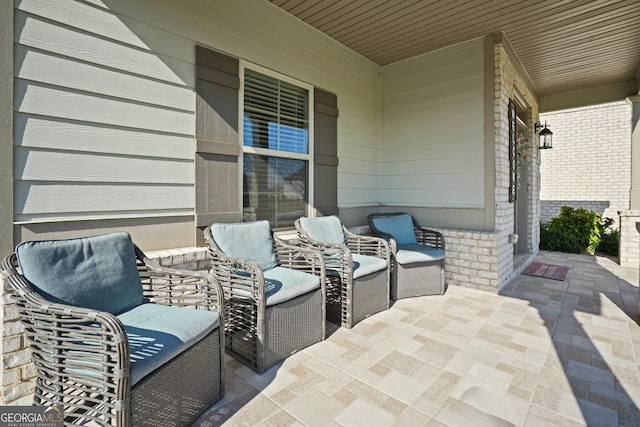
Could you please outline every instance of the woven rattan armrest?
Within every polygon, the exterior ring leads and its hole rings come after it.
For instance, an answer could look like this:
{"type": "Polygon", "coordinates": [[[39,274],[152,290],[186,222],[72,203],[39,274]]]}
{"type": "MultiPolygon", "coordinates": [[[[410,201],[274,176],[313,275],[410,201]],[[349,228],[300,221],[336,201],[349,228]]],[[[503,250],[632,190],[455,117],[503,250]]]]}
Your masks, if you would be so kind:
{"type": "Polygon", "coordinates": [[[220,249],[211,235],[210,228],[206,228],[204,233],[204,237],[206,241],[211,264],[211,273],[219,282],[223,287],[225,299],[240,298],[247,298],[250,294],[254,301],[261,300],[264,305],[265,293],[264,288],[265,284],[263,272],[256,262],[229,256],[220,249]]]}
{"type": "Polygon", "coordinates": [[[274,235],[276,257],[280,266],[292,269],[298,270],[324,278],[325,274],[325,264],[323,256],[319,251],[306,247],[288,244],[274,235]]]}
{"type": "Polygon", "coordinates": [[[340,271],[340,276],[345,277],[352,270],[353,266],[351,251],[347,246],[333,243],[319,241],[312,238],[301,228],[297,226],[299,238],[299,245],[319,252],[322,254],[326,270],[340,271]]]}
{"type": "Polygon", "coordinates": [[[414,230],[416,235],[417,243],[439,249],[445,249],[445,243],[443,234],[437,231],[422,227],[418,225],[414,225],[414,230]]]}
{"type": "Polygon", "coordinates": [[[346,240],[346,246],[353,252],[360,254],[374,256],[385,259],[389,262],[390,254],[389,243],[384,238],[372,236],[359,235],[351,232],[345,227],[343,227],[346,240]]]}
{"type": "Polygon", "coordinates": [[[223,291],[217,280],[209,272],[199,271],[182,270],[160,266],[145,256],[139,248],[135,247],[139,271],[143,285],[144,296],[150,302],[167,305],[186,307],[190,307],[223,313],[223,291]]]}

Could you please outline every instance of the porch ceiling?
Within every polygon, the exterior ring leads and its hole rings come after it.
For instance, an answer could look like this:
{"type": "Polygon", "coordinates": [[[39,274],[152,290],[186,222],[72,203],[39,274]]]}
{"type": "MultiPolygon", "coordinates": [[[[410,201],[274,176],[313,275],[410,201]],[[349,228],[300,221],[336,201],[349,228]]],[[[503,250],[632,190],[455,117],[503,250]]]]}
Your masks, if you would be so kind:
{"type": "Polygon", "coordinates": [[[632,81],[636,79],[640,64],[640,1],[636,0],[459,0],[455,2],[443,0],[270,0],[274,4],[381,66],[389,64],[460,42],[493,33],[504,32],[517,54],[539,96],[544,96],[632,81]]]}

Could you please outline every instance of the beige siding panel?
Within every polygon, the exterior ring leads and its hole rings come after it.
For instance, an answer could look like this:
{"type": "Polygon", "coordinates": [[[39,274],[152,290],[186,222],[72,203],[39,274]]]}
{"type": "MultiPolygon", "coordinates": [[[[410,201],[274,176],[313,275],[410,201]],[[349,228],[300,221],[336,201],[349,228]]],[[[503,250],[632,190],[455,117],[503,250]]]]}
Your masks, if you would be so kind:
{"type": "Polygon", "coordinates": [[[194,184],[194,177],[189,162],[149,157],[130,157],[102,155],[97,155],[90,153],[79,153],[30,149],[16,146],[15,155],[16,179],[20,181],[30,181],[75,182],[80,183],[93,182],[112,183],[187,184],[194,184]]]}
{"type": "Polygon", "coordinates": [[[471,173],[441,173],[433,174],[427,171],[415,174],[389,175],[384,178],[381,183],[381,191],[393,190],[412,189],[438,190],[440,189],[459,190],[468,190],[481,188],[483,172],[471,173]]]}
{"type": "MultiPolygon", "coordinates": [[[[377,124],[372,122],[365,114],[361,115],[357,112],[350,112],[344,113],[340,110],[339,124],[342,118],[348,125],[338,131],[338,146],[339,166],[338,171],[339,207],[355,207],[378,205],[378,179],[380,168],[379,128],[377,124]]],[[[342,102],[339,96],[338,103],[342,102]]]]}
{"type": "Polygon", "coordinates": [[[378,189],[367,189],[355,188],[350,185],[340,185],[340,179],[344,177],[339,176],[339,188],[342,193],[341,198],[342,200],[340,208],[364,207],[371,206],[370,200],[378,198],[378,189]]]}
{"type": "Polygon", "coordinates": [[[438,189],[404,189],[380,190],[380,197],[384,200],[383,205],[398,206],[426,207],[435,206],[442,208],[475,208],[484,204],[484,199],[481,193],[475,189],[468,189],[456,190],[444,188],[438,189]],[[455,192],[456,197],[452,199],[451,194],[455,192]]]}
{"type": "Polygon", "coordinates": [[[173,135],[141,130],[130,129],[67,120],[16,113],[14,117],[15,145],[21,147],[45,148],[59,150],[99,153],[110,153],[122,155],[143,156],[153,155],[158,158],[168,158],[194,161],[194,142],[193,137],[173,135]]]}
{"type": "Polygon", "coordinates": [[[357,144],[345,144],[344,147],[339,147],[338,149],[340,158],[347,158],[367,162],[378,162],[379,158],[379,149],[375,147],[357,144]]]}
{"type": "Polygon", "coordinates": [[[484,208],[484,65],[482,40],[473,40],[383,68],[383,146],[381,150],[380,197],[382,204],[430,207],[461,208],[484,208]]]}
{"type": "Polygon", "coordinates": [[[27,48],[23,46],[17,46],[15,50],[15,73],[23,79],[96,94],[188,111],[193,111],[195,102],[194,92],[191,88],[169,85],[140,76],[136,76],[79,62],[73,59],[56,56],[27,48]]]}
{"type": "Polygon", "coordinates": [[[17,111],[32,114],[104,124],[178,134],[189,135],[193,133],[193,114],[145,105],[125,102],[115,99],[93,96],[88,94],[70,91],[62,88],[46,86],[17,79],[15,83],[15,107],[17,111]]]}
{"type": "Polygon", "coordinates": [[[37,220],[42,221],[67,218],[72,219],[105,218],[131,216],[144,216],[176,214],[193,214],[194,193],[192,186],[146,185],[129,185],[124,192],[122,186],[115,184],[95,184],[87,183],[83,185],[51,184],[36,182],[18,182],[26,191],[18,191],[15,197],[15,205],[21,212],[14,217],[17,222],[37,220]]]}
{"type": "MultiPolygon", "coordinates": [[[[399,160],[402,164],[402,173],[411,176],[423,175],[428,174],[436,176],[447,173],[458,168],[467,172],[475,172],[473,173],[483,172],[482,163],[478,162],[477,157],[453,157],[451,158],[445,158],[426,160],[412,160],[411,158],[399,160]]],[[[398,169],[396,162],[390,161],[386,161],[381,166],[381,175],[386,181],[386,177],[396,174],[398,169]]]]}
{"type": "Polygon", "coordinates": [[[106,67],[176,84],[182,84],[193,87],[195,79],[192,64],[171,57],[155,54],[86,33],[44,21],[40,18],[17,11],[15,12],[16,43],[66,56],[84,62],[88,62],[106,67]]]}
{"type": "Polygon", "coordinates": [[[383,163],[422,162],[428,167],[429,162],[435,161],[451,160],[455,168],[454,170],[466,171],[470,164],[457,164],[454,160],[461,159],[476,159],[484,157],[482,149],[477,146],[483,141],[479,139],[460,142],[454,142],[443,144],[437,142],[429,145],[425,144],[420,146],[416,145],[412,146],[406,143],[403,147],[400,143],[396,149],[383,149],[383,163]]]}
{"type": "MultiPolygon", "coordinates": [[[[150,25],[114,13],[108,10],[75,0],[58,0],[54,1],[32,0],[20,0],[18,7],[21,11],[50,20],[90,33],[144,50],[152,51],[191,63],[195,62],[193,49],[190,41],[171,32],[172,28],[168,27],[161,29],[154,25],[150,25]]],[[[147,20],[148,24],[154,21],[147,20]]]]}
{"type": "Polygon", "coordinates": [[[342,175],[349,180],[349,185],[355,189],[372,190],[377,190],[377,177],[372,175],[361,174],[353,173],[346,173],[342,175]]]}
{"type": "Polygon", "coordinates": [[[194,214],[194,90],[193,43],[164,29],[126,18],[86,3],[64,0],[53,2],[24,0],[16,3],[15,22],[15,157],[15,221],[22,223],[68,220],[145,217],[194,214]]]}

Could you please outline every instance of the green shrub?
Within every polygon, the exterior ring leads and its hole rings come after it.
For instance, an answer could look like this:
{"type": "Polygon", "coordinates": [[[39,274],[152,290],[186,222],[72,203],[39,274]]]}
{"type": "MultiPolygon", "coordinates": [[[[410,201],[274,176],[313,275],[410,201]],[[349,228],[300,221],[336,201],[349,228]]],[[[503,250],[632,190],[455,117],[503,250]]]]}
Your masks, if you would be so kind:
{"type": "MultiPolygon", "coordinates": [[[[546,250],[553,250],[574,253],[578,253],[583,250],[591,254],[595,253],[601,243],[601,239],[607,239],[607,245],[611,245],[614,238],[608,235],[612,233],[610,229],[613,222],[611,218],[602,218],[600,213],[583,208],[572,208],[567,206],[563,206],[559,216],[551,219],[549,222],[541,224],[541,239],[540,248],[546,250]],[[579,249],[577,252],[575,249],[576,244],[579,249]]],[[[607,250],[613,251],[613,247],[608,247],[607,250]]],[[[617,238],[615,251],[617,255],[617,238]]]]}
{"type": "Polygon", "coordinates": [[[574,253],[580,253],[582,250],[580,243],[574,235],[564,230],[553,227],[550,222],[541,223],[540,230],[540,249],[544,250],[574,253]]]}
{"type": "Polygon", "coordinates": [[[596,250],[599,253],[610,256],[619,256],[619,245],[620,229],[615,229],[604,233],[596,250]]]}

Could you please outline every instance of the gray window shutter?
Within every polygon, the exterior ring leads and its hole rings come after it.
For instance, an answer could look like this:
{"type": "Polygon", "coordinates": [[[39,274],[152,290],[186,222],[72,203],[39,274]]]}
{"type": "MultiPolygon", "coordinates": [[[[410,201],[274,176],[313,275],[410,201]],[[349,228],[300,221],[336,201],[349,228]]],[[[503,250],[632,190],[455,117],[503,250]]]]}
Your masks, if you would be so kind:
{"type": "Polygon", "coordinates": [[[239,63],[238,59],[196,45],[196,143],[195,166],[196,173],[195,188],[195,218],[197,230],[196,240],[200,245],[203,241],[201,230],[214,222],[239,222],[240,220],[239,164],[240,149],[238,135],[238,117],[239,63]]]}
{"type": "Polygon", "coordinates": [[[337,102],[337,95],[315,88],[314,93],[314,197],[315,216],[338,215],[337,194],[337,169],[338,165],[337,146],[337,119],[338,115],[337,102]]]}

